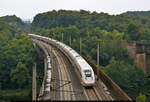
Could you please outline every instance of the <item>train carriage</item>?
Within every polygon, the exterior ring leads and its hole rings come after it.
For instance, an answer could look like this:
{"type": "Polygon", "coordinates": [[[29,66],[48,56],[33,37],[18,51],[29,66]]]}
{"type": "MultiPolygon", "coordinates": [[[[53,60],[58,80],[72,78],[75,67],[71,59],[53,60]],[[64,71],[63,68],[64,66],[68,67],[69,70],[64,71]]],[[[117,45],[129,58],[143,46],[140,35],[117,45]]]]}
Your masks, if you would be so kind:
{"type": "Polygon", "coordinates": [[[30,36],[43,41],[44,39],[44,42],[48,42],[53,45],[57,46],[57,48],[58,48],[62,51],[68,54],[73,61],[76,65],[80,73],[80,75],[82,82],[81,82],[83,86],[91,86],[95,85],[95,77],[94,72],[90,65],[74,50],[68,46],[56,40],[50,38],[44,37],[37,35],[33,34],[29,34],[29,36],[30,36]]]}

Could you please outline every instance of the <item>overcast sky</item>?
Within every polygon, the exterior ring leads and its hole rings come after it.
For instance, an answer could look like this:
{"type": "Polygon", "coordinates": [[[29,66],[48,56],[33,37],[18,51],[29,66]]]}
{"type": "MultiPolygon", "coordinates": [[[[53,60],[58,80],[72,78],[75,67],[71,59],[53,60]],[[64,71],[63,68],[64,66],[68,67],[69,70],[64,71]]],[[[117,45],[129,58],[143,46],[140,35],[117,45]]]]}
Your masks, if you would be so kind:
{"type": "Polygon", "coordinates": [[[145,11],[150,10],[150,0],[0,0],[0,16],[11,15],[15,15],[23,19],[33,18],[36,14],[53,10],[53,9],[57,10],[61,9],[70,10],[80,10],[80,9],[92,11],[103,12],[111,14],[119,14],[128,11],[145,11]]]}

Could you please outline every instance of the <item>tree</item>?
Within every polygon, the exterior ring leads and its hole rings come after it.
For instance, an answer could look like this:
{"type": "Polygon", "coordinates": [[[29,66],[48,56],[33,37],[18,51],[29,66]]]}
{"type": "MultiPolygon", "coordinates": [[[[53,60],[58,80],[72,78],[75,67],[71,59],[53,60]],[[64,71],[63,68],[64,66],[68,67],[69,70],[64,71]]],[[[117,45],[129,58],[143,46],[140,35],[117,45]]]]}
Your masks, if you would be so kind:
{"type": "Polygon", "coordinates": [[[134,24],[130,24],[127,29],[127,33],[128,33],[132,41],[133,40],[138,40],[139,36],[138,35],[138,26],[134,24]]]}
{"type": "Polygon", "coordinates": [[[131,98],[135,99],[137,96],[139,92],[148,92],[147,87],[148,89],[148,83],[146,83],[150,80],[145,79],[144,76],[145,75],[141,68],[139,68],[124,61],[118,61],[114,58],[116,57],[112,57],[111,61],[110,59],[110,64],[106,65],[108,66],[103,67],[103,69],[107,75],[111,77],[113,81],[114,81],[126,92],[130,91],[131,89],[133,90],[129,93],[128,94],[131,98]]]}
{"type": "Polygon", "coordinates": [[[141,92],[138,97],[135,99],[138,101],[146,101],[146,97],[145,94],[141,94],[141,92]]]}
{"type": "Polygon", "coordinates": [[[11,75],[10,73],[11,81],[16,84],[19,88],[24,88],[30,84],[32,84],[30,82],[30,78],[31,78],[29,74],[29,71],[25,65],[26,64],[22,64],[22,62],[18,62],[18,63],[16,68],[11,70],[11,75]]]}

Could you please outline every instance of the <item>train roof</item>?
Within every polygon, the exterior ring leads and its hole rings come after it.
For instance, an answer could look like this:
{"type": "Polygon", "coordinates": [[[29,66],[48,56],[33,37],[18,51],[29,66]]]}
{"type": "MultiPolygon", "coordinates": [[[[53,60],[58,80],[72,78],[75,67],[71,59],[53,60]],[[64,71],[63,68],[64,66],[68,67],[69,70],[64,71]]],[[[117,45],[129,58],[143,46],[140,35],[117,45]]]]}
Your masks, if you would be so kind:
{"type": "Polygon", "coordinates": [[[92,67],[81,57],[83,56],[81,56],[73,49],[67,45],[61,42],[51,38],[45,37],[39,36],[41,35],[31,34],[27,34],[30,35],[40,37],[45,38],[49,40],[51,40],[65,48],[67,50],[69,50],[69,53],[72,54],[72,55],[75,59],[77,62],[77,64],[78,62],[81,68],[82,66],[82,70],[86,70],[87,69],[92,70],[92,67]]]}
{"type": "Polygon", "coordinates": [[[76,61],[79,63],[80,63],[80,65],[82,68],[82,70],[92,70],[91,66],[82,58],[81,58],[76,61]]]}

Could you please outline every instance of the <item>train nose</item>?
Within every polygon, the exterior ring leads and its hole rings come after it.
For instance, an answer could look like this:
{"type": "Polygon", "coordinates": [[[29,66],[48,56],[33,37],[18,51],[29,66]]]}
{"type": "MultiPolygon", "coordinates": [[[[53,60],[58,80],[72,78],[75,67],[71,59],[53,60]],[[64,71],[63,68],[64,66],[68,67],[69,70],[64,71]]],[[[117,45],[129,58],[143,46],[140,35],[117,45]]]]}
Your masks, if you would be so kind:
{"type": "Polygon", "coordinates": [[[94,79],[91,77],[85,77],[85,81],[86,79],[88,81],[89,79],[89,81],[94,79]]]}

